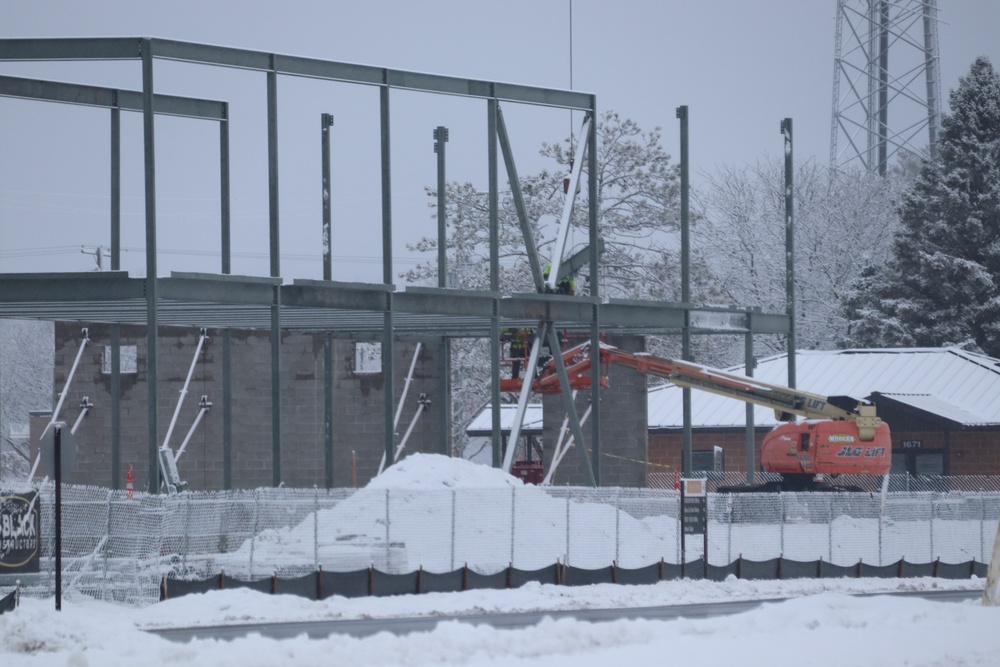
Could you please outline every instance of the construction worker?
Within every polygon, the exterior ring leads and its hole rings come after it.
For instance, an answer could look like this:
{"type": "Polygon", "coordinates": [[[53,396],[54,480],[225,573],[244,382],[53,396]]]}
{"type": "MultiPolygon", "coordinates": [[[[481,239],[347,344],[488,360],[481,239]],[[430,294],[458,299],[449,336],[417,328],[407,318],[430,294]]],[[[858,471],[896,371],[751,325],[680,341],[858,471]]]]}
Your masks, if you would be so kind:
{"type": "MultiPolygon", "coordinates": [[[[555,293],[558,294],[571,296],[575,295],[575,281],[572,275],[568,275],[558,282],[555,288],[555,293]]],[[[545,268],[543,274],[543,279],[547,281],[549,276],[552,264],[550,262],[545,268]]]]}
{"type": "Polygon", "coordinates": [[[519,378],[522,364],[527,356],[527,341],[529,333],[529,329],[519,328],[504,328],[503,333],[509,337],[510,343],[509,354],[512,361],[512,373],[511,377],[515,379],[519,378]]]}

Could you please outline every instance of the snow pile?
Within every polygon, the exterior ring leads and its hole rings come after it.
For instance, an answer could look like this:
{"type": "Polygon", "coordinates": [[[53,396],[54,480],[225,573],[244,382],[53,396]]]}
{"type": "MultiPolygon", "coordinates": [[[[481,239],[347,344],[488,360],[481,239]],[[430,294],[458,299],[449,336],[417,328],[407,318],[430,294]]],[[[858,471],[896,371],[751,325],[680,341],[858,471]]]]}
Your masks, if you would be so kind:
{"type": "Polygon", "coordinates": [[[522,481],[498,469],[461,459],[432,454],[413,453],[385,469],[382,474],[374,478],[366,485],[365,489],[433,489],[506,488],[523,485],[522,481]]]}
{"type": "Polygon", "coordinates": [[[627,508],[641,519],[602,500],[614,502],[614,491],[595,491],[593,503],[552,494],[546,489],[526,484],[496,468],[434,454],[412,454],[336,505],[310,513],[293,526],[263,530],[233,553],[209,557],[214,568],[225,566],[226,572],[239,572],[253,557],[255,573],[287,572],[294,567],[303,573],[318,564],[326,571],[345,572],[373,566],[386,573],[453,571],[465,565],[486,575],[512,566],[524,570],[541,569],[558,561],[585,568],[609,567],[613,561],[626,568],[650,565],[665,557],[676,562],[678,545],[676,519],[667,516],[664,498],[634,500],[627,508]]]}

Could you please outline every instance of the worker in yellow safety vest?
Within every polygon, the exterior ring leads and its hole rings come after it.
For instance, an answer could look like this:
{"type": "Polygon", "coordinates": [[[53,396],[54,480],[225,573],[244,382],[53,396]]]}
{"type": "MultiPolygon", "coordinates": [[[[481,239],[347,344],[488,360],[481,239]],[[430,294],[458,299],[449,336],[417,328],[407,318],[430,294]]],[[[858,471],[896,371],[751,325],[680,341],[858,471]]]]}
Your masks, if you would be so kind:
{"type": "MultiPolygon", "coordinates": [[[[575,281],[571,275],[568,275],[558,282],[555,289],[555,293],[559,294],[572,296],[575,295],[575,281]]],[[[551,262],[545,267],[543,274],[543,279],[547,281],[551,270],[552,265],[551,262]]]]}
{"type": "Polygon", "coordinates": [[[512,373],[511,377],[515,379],[519,378],[522,365],[527,356],[527,343],[530,330],[523,328],[505,328],[502,332],[505,336],[509,338],[510,344],[509,353],[512,360],[512,373]]]}

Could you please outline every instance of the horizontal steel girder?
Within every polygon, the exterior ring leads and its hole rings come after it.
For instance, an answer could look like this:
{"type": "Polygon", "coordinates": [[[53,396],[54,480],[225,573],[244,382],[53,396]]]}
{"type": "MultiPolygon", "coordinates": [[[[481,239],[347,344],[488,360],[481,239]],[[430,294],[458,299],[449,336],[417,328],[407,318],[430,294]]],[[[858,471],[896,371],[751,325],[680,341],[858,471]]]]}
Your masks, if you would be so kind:
{"type": "MultiPolygon", "coordinates": [[[[411,288],[397,293],[392,285],[303,280],[287,285],[279,278],[189,273],[176,273],[158,280],[158,313],[161,324],[171,325],[269,329],[272,305],[280,302],[282,329],[329,331],[341,336],[381,332],[384,325],[383,314],[392,309],[394,329],[401,334],[416,335],[424,333],[456,337],[476,337],[490,335],[492,313],[497,312],[503,326],[535,326],[539,320],[551,321],[568,328],[585,329],[595,322],[605,331],[675,332],[683,326],[686,309],[698,333],[740,333],[750,316],[754,333],[788,333],[787,315],[682,306],[652,302],[622,302],[600,303],[591,298],[536,294],[499,295],[488,292],[435,288],[411,288]]],[[[81,273],[58,273],[0,274],[0,317],[145,324],[147,279],[129,277],[126,272],[89,272],[81,273]]]]}
{"type": "MultiPolygon", "coordinates": [[[[422,73],[285,55],[228,47],[153,38],[149,41],[153,58],[274,72],[282,74],[369,85],[380,85],[409,90],[509,101],[580,110],[592,110],[596,104],[593,94],[422,73]]],[[[108,60],[141,59],[142,37],[124,38],[76,38],[0,39],[0,61],[87,60],[108,60]]]]}

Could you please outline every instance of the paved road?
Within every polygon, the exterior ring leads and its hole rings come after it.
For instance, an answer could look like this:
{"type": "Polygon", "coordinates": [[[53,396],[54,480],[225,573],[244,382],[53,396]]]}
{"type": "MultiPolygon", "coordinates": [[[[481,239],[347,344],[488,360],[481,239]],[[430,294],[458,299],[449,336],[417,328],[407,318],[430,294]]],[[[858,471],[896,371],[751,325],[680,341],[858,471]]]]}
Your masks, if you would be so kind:
{"type": "MultiPolygon", "coordinates": [[[[323,638],[336,634],[344,634],[359,638],[385,631],[396,635],[431,631],[440,622],[455,621],[477,625],[483,624],[502,629],[518,629],[535,625],[547,617],[555,619],[568,618],[590,622],[605,622],[624,619],[671,620],[681,618],[703,618],[740,613],[754,609],[765,603],[781,602],[787,597],[763,600],[739,601],[618,609],[585,609],[397,618],[264,623],[156,629],[148,631],[172,641],[185,642],[195,638],[229,640],[255,633],[274,639],[288,639],[304,634],[313,639],[323,638]]],[[[982,593],[978,591],[921,591],[891,594],[943,601],[961,601],[980,598],[982,593]]]]}

